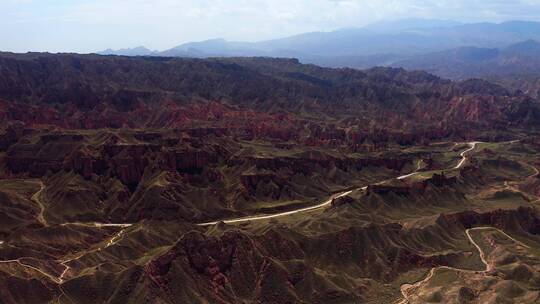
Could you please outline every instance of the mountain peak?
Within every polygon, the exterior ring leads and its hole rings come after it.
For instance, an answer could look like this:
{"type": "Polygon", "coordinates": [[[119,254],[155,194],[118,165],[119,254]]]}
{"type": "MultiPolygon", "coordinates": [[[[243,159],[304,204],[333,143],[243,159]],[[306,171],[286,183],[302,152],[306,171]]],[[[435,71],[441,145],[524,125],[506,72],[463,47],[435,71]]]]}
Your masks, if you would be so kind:
{"type": "Polygon", "coordinates": [[[139,47],[131,48],[126,48],[115,50],[109,48],[103,51],[96,53],[98,54],[103,55],[107,55],[128,56],[146,56],[151,55],[155,52],[143,46],[137,46],[139,47]]]}

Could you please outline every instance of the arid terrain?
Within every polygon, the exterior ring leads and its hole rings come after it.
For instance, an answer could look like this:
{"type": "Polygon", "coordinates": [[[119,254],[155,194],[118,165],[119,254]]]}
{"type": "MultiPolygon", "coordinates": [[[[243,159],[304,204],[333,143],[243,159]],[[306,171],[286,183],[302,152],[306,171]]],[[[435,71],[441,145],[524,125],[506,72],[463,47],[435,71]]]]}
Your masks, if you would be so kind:
{"type": "Polygon", "coordinates": [[[363,70],[321,68],[291,59],[247,58],[182,59],[176,58],[2,53],[0,61],[0,303],[396,303],[540,303],[540,102],[536,97],[483,80],[449,81],[424,72],[409,72],[402,69],[378,68],[363,70]]]}

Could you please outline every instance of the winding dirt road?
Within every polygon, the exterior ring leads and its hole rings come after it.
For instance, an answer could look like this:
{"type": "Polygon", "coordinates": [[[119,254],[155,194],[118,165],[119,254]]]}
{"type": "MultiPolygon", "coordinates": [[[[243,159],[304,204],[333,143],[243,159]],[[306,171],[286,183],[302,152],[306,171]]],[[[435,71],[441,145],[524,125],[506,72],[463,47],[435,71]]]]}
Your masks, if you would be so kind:
{"type": "MultiPolygon", "coordinates": [[[[69,271],[70,271],[71,267],[67,264],[77,260],[91,253],[97,252],[107,248],[114,245],[120,241],[124,235],[126,229],[122,229],[116,234],[103,246],[90,250],[84,250],[77,254],[72,258],[60,261],[60,265],[64,266],[65,268],[64,270],[58,278],[59,285],[65,282],[65,278],[69,271]]],[[[93,223],[99,225],[95,227],[106,227],[109,225],[116,225],[114,227],[123,227],[127,228],[133,226],[130,224],[107,224],[93,223]]]]}
{"type": "Polygon", "coordinates": [[[462,152],[460,155],[462,157],[461,161],[452,169],[458,169],[462,167],[467,159],[466,156],[466,154],[472,151],[476,148],[477,144],[479,144],[482,142],[469,142],[468,145],[470,145],[470,148],[462,152]]]}
{"type": "Polygon", "coordinates": [[[41,195],[45,188],[45,187],[44,183],[40,180],[39,179],[40,190],[39,190],[35,193],[32,195],[31,200],[35,202],[40,208],[40,212],[37,217],[37,219],[42,225],[47,226],[48,226],[48,224],[45,219],[44,217],[45,207],[42,201],[41,200],[41,195]]]}
{"type": "MultiPolygon", "coordinates": [[[[507,233],[497,228],[491,227],[479,227],[467,229],[465,233],[469,241],[479,252],[479,256],[486,268],[484,271],[475,271],[444,266],[436,267],[432,268],[428,274],[424,279],[413,284],[403,284],[401,287],[401,291],[403,298],[402,300],[398,300],[397,304],[406,304],[410,303],[409,296],[412,293],[429,281],[433,276],[437,269],[446,269],[464,273],[485,274],[493,269],[493,265],[488,262],[485,254],[480,246],[475,242],[470,233],[471,231],[482,230],[493,230],[500,233],[517,244],[525,248],[531,248],[529,246],[507,234],[507,233]]],[[[477,143],[469,143],[473,145],[470,150],[469,148],[460,155],[465,158],[465,154],[473,150],[477,143]]],[[[531,177],[539,175],[540,171],[532,165],[526,164],[527,165],[534,169],[535,173],[531,177]]],[[[464,159],[455,168],[459,168],[463,165],[464,159]]],[[[519,140],[507,142],[511,144],[519,142],[519,140]]],[[[505,184],[508,188],[508,184],[506,181],[505,184]]]]}
{"type": "Polygon", "coordinates": [[[79,226],[96,228],[115,227],[126,228],[131,226],[134,224],[130,223],[107,223],[91,222],[87,223],[79,222],[73,222],[71,223],[64,223],[59,225],[62,226],[69,226],[67,225],[79,226]]]}
{"type": "Polygon", "coordinates": [[[31,265],[26,264],[21,261],[24,257],[16,259],[12,260],[10,260],[0,261],[0,264],[9,263],[16,263],[26,268],[31,269],[40,273],[52,281],[58,284],[61,284],[61,280],[57,277],[46,272],[45,272],[38,268],[31,265]]]}
{"type": "MultiPolygon", "coordinates": [[[[199,226],[208,226],[215,225],[221,222],[228,224],[252,221],[256,221],[286,216],[294,214],[307,212],[323,208],[331,204],[333,200],[342,197],[346,196],[350,194],[354,191],[363,191],[367,190],[368,186],[364,186],[356,189],[340,193],[332,196],[326,201],[317,205],[285,212],[267,215],[260,215],[243,217],[234,219],[215,221],[197,224],[199,226]]],[[[461,153],[460,152],[461,159],[457,165],[453,169],[458,169],[462,167],[467,159],[466,154],[474,150],[479,142],[474,141],[466,143],[471,147],[461,153]]],[[[397,177],[394,179],[402,180],[419,174],[418,169],[415,172],[397,177]]],[[[380,184],[390,180],[385,180],[379,183],[380,184]]]]}
{"type": "MultiPolygon", "coordinates": [[[[108,240],[106,244],[102,246],[89,250],[84,250],[78,253],[74,257],[67,259],[58,261],[64,268],[63,272],[58,276],[48,273],[36,267],[22,262],[26,257],[22,257],[17,259],[0,261],[0,264],[7,263],[16,263],[23,267],[31,269],[40,273],[49,279],[53,282],[60,285],[65,282],[65,278],[71,268],[68,263],[75,261],[91,253],[97,252],[112,246],[120,241],[124,235],[126,228],[131,226],[131,224],[128,226],[121,226],[123,227],[127,227],[121,230],[108,240]]],[[[103,227],[108,224],[101,224],[103,227]]],[[[124,225],[129,225],[127,224],[121,224],[124,225]]]]}
{"type": "MultiPolygon", "coordinates": [[[[0,263],[15,263],[38,272],[45,276],[55,283],[61,285],[66,281],[66,277],[71,269],[68,264],[81,258],[88,254],[102,250],[115,244],[121,240],[125,233],[125,230],[132,226],[132,223],[123,223],[119,224],[90,222],[90,223],[75,222],[73,223],[64,223],[59,225],[66,226],[70,225],[99,228],[112,227],[116,227],[123,228],[116,234],[104,245],[90,250],[84,250],[68,259],[58,261],[64,268],[63,272],[58,276],[50,274],[36,267],[20,262],[24,257],[13,260],[0,261],[0,263]]],[[[363,191],[367,190],[368,186],[363,187],[333,195],[326,201],[320,204],[313,206],[276,214],[253,216],[239,218],[235,219],[225,220],[222,222],[229,223],[235,223],[268,219],[306,212],[326,207],[331,204],[334,199],[346,196],[355,191],[359,190],[363,191]]],[[[43,182],[39,180],[40,189],[30,198],[38,204],[41,210],[37,217],[38,221],[45,226],[49,226],[43,215],[45,210],[45,206],[41,200],[41,194],[44,190],[45,186],[43,182]]],[[[469,142],[470,148],[464,151],[460,155],[462,158],[458,164],[454,169],[458,169],[465,163],[467,153],[475,149],[477,142],[469,142]]],[[[395,178],[401,180],[419,174],[418,169],[415,172],[395,178]]],[[[208,226],[217,224],[222,221],[211,222],[198,224],[200,226],[208,226]]],[[[0,244],[5,243],[2,240],[0,244]]],[[[380,183],[388,181],[386,180],[380,183]]]]}
{"type": "MultiPolygon", "coordinates": [[[[64,268],[63,272],[58,276],[53,275],[33,266],[21,261],[27,257],[21,257],[17,259],[0,261],[0,264],[11,263],[16,263],[23,267],[37,271],[55,283],[60,285],[65,282],[65,278],[71,268],[71,267],[66,264],[77,260],[91,253],[96,252],[109,247],[120,241],[124,234],[125,230],[133,225],[132,223],[126,224],[103,223],[93,222],[88,223],[76,222],[72,223],[64,223],[59,226],[68,226],[68,225],[89,227],[98,228],[114,227],[123,228],[102,246],[91,250],[84,250],[77,254],[72,258],[64,260],[57,260],[64,268]]],[[[36,218],[44,226],[48,228],[49,224],[44,217],[45,207],[41,199],[41,194],[45,189],[45,185],[41,180],[39,181],[40,189],[32,195],[31,200],[35,202],[39,207],[40,211],[36,218]]],[[[4,244],[4,241],[0,241],[0,245],[4,244]]]]}
{"type": "MultiPolygon", "coordinates": [[[[298,213],[306,212],[322,208],[331,204],[333,200],[342,197],[346,196],[353,192],[353,190],[334,195],[329,199],[321,204],[309,207],[299,209],[291,211],[268,215],[253,216],[235,219],[219,221],[197,224],[199,226],[208,226],[218,224],[219,222],[223,222],[228,224],[231,223],[235,223],[268,219],[285,216],[298,213]]],[[[367,185],[366,187],[360,189],[367,189],[367,185]]]]}
{"type": "Polygon", "coordinates": [[[482,271],[478,271],[455,268],[454,267],[442,266],[432,268],[428,274],[424,279],[413,284],[403,284],[401,287],[401,291],[403,298],[402,300],[398,300],[397,304],[406,304],[410,303],[410,294],[413,293],[429,281],[434,275],[436,271],[440,269],[444,269],[451,270],[463,273],[480,274],[486,274],[492,270],[494,266],[488,261],[484,252],[480,246],[474,240],[470,233],[471,231],[482,230],[492,230],[496,231],[500,233],[517,244],[526,248],[530,248],[529,246],[517,240],[498,228],[490,227],[475,227],[477,228],[466,229],[465,233],[470,243],[476,248],[479,253],[480,258],[486,269],[482,271]]]}

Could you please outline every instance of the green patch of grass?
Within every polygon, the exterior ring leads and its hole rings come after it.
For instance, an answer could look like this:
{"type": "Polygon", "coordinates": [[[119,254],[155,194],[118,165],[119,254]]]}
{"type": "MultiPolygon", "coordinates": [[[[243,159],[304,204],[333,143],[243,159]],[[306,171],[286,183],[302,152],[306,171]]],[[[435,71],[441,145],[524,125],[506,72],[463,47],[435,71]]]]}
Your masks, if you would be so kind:
{"type": "Polygon", "coordinates": [[[459,277],[454,270],[442,268],[437,268],[432,278],[430,279],[429,284],[431,286],[447,286],[453,284],[460,279],[459,277]]]}

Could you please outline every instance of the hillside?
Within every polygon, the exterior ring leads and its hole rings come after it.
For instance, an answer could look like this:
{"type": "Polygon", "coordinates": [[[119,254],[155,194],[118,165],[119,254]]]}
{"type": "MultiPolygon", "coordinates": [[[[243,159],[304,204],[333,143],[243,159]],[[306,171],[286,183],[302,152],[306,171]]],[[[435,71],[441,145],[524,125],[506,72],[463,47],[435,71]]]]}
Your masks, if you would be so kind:
{"type": "MultiPolygon", "coordinates": [[[[297,60],[258,58],[198,59],[105,57],[90,55],[6,55],[0,57],[0,96],[3,100],[4,117],[22,120],[29,123],[50,124],[71,128],[97,126],[163,127],[180,126],[186,123],[173,113],[199,103],[217,102],[233,111],[287,115],[294,123],[305,119],[320,120],[323,114],[337,121],[355,115],[366,121],[361,125],[390,130],[439,129],[443,132],[473,126],[477,129],[516,126],[536,126],[538,121],[538,104],[528,96],[511,93],[496,85],[480,81],[450,82],[423,72],[407,72],[400,69],[380,68],[364,71],[345,69],[326,69],[311,65],[302,65],[297,60]],[[41,116],[32,115],[32,111],[41,111],[41,116]]],[[[182,112],[187,120],[197,113],[182,112]]]]}

